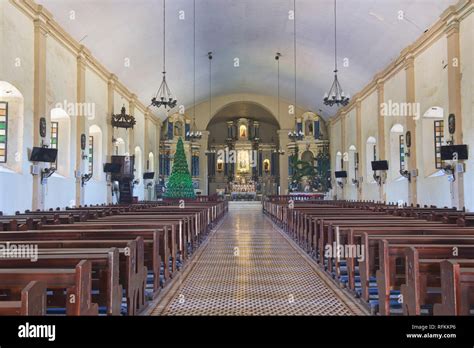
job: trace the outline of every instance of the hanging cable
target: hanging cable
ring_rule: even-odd
[[[163,74],[167,73],[166,72],[166,40],[166,17],[165,13],[166,9],[166,0],[163,0]]]
[[[211,63],[213,58],[212,54],[212,50],[211,52],[208,52],[209,64],[209,117],[211,117],[212,109],[212,65]]]
[[[196,97],[196,0],[194,0],[193,3],[193,45],[193,74],[194,78],[193,87],[193,122],[194,124],[195,117]]]
[[[293,14],[294,28],[294,108],[293,113],[294,111],[295,123],[296,121],[296,113],[297,93],[297,66],[296,58],[297,54],[296,49],[297,49],[296,40],[296,0],[293,0],[294,6]]]
[[[337,68],[337,19],[336,0],[334,0],[334,36],[335,48],[334,46],[335,54],[335,71],[336,73],[338,69]]]

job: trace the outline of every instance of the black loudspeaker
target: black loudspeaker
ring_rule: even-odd
[[[156,173],[152,172],[147,172],[143,174],[143,179],[154,179],[154,174]]]
[[[468,146],[466,145],[448,145],[446,146],[441,146],[440,155],[441,153],[441,160],[467,160],[468,158]]]
[[[373,161],[371,162],[372,170],[375,171],[385,171],[389,169],[388,163],[389,162],[385,160],[382,160],[378,161]]]
[[[104,172],[107,173],[120,173],[121,169],[121,165],[120,164],[112,163],[105,163],[104,166]]]
[[[47,162],[52,163],[56,161],[57,155],[57,149],[47,148],[37,147],[33,147],[30,157],[30,161],[33,162]]]

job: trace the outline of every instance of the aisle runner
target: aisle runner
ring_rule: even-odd
[[[354,313],[320,277],[310,265],[271,224],[263,215],[260,204],[235,203],[230,206],[229,215],[214,235],[191,271],[173,295],[168,304],[162,304],[153,311],[152,315],[353,315]]]

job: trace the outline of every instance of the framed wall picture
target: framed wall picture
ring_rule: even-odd
[[[406,147],[409,148],[411,147],[411,132],[409,131],[407,131],[405,137],[405,139]]]
[[[86,148],[86,136],[85,134],[81,134],[81,150],[85,150]]]
[[[452,135],[455,133],[456,125],[455,116],[454,114],[450,114],[448,117],[448,126],[449,134]]]
[[[43,117],[41,117],[39,123],[39,129],[40,135],[42,138],[46,137],[46,119]]]

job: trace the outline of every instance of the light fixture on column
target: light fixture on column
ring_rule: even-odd
[[[162,71],[163,77],[162,82],[156,94],[151,101],[151,105],[155,106],[155,107],[159,108],[163,106],[165,110],[169,110],[173,108],[177,105],[177,100],[173,96],[169,87],[166,80],[166,40],[165,42],[166,36],[166,11],[165,13],[166,8],[165,4],[166,0],[163,0],[163,73]]]
[[[294,118],[295,130],[288,132],[288,136],[291,141],[294,142],[298,140],[303,140],[304,134],[300,129],[298,132],[296,112],[297,96],[297,67],[296,56],[297,58],[296,49],[296,0],[294,0],[294,19],[293,17],[294,25],[294,50],[293,54],[294,56],[294,103],[293,108]],[[276,61],[277,59],[278,70],[279,72],[279,58],[277,53]]]
[[[193,65],[193,103],[193,122],[190,131],[186,132],[186,137],[192,142],[202,139],[202,132],[198,131],[196,125],[195,119],[196,97],[196,40],[196,5],[194,0],[193,4],[194,4],[193,8],[194,14],[193,24],[194,28],[193,33],[193,58],[194,56]]]
[[[334,37],[335,59],[334,80],[328,93],[325,93],[323,101],[325,105],[331,106],[335,105],[340,106],[345,106],[349,103],[350,99],[349,95],[346,96],[339,82],[337,74],[338,71],[337,66],[337,23],[336,0],[334,0]]]

